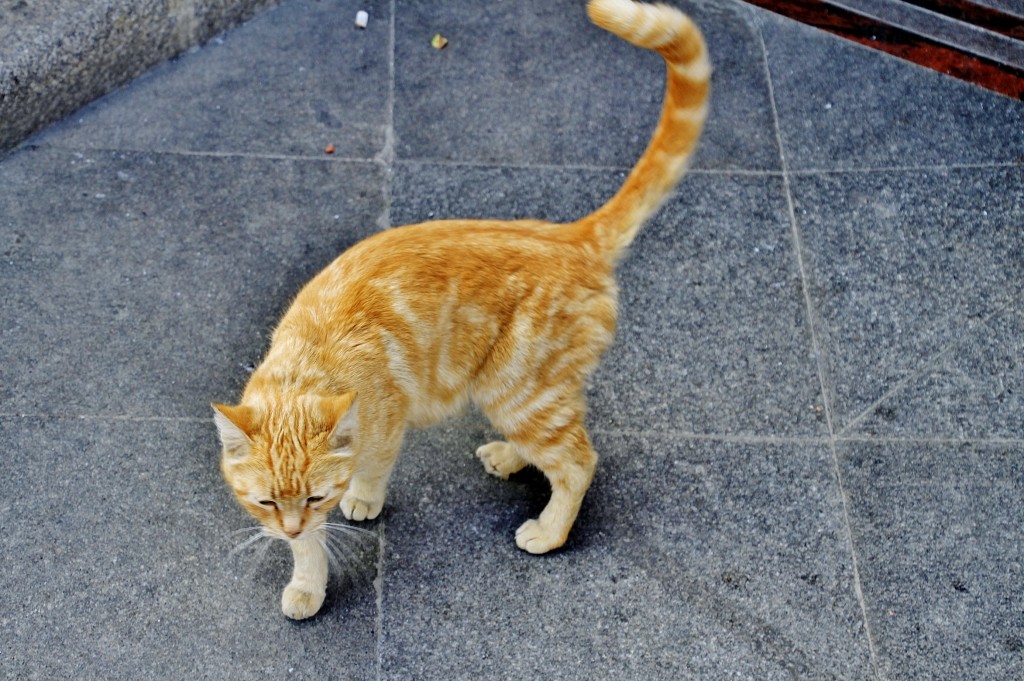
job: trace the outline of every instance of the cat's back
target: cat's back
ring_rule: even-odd
[[[467,220],[444,220],[399,227],[379,233],[357,244],[344,253],[320,275],[325,280],[335,280],[349,288],[362,288],[366,286],[397,285],[423,296],[433,291],[450,291],[456,284],[472,296],[497,295],[509,288],[544,286],[598,288],[606,287],[613,268],[588,245],[575,238],[572,227],[533,220],[507,221]]]

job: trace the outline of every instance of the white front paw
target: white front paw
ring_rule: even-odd
[[[298,620],[310,617],[318,612],[325,598],[325,592],[312,593],[290,583],[285,589],[282,595],[282,612],[289,618]]]

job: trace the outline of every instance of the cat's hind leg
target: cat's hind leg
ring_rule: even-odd
[[[597,458],[582,423],[581,413],[571,423],[553,432],[548,433],[529,445],[524,442],[520,446],[527,458],[528,462],[543,472],[551,487],[551,496],[548,503],[538,518],[525,521],[516,532],[516,542],[518,547],[530,553],[541,554],[562,546],[565,542],[578,514],[584,496],[592,481],[596,467]]]
[[[594,476],[597,458],[583,425],[584,401],[578,393],[562,394],[562,398],[550,399],[551,391],[546,391],[533,400],[524,400],[524,406],[516,410],[500,409],[494,405],[480,404],[494,426],[508,437],[508,442],[493,442],[480,448],[478,454],[488,472],[503,477],[528,465],[534,466],[544,474],[551,487],[551,496],[547,505],[538,518],[526,521],[515,533],[518,547],[533,554],[545,553],[564,544],[578,514],[583,498]],[[536,409],[542,402],[545,407]]]
[[[583,424],[586,408],[583,393],[587,380],[613,336],[616,316],[614,282],[608,277],[596,282],[605,288],[595,295],[595,287],[578,289],[575,296],[564,297],[560,289],[538,286],[530,298],[522,302],[516,316],[508,327],[508,333],[497,342],[488,361],[477,374],[472,397],[496,429],[504,435],[508,443],[491,443],[477,451],[488,471],[499,475],[531,464],[543,473],[551,485],[551,498],[540,516],[523,524],[516,533],[516,544],[525,551],[541,554],[564,545],[595,473],[597,458]]]

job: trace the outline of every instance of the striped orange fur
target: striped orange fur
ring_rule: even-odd
[[[293,578],[281,600],[286,615],[299,618],[314,614],[323,600],[327,570],[321,534],[327,512],[338,504],[349,520],[376,518],[384,503],[386,486],[407,426],[427,425],[458,412],[472,400],[506,439],[481,446],[476,452],[488,472],[504,478],[530,464],[541,470],[551,483],[551,500],[537,519],[528,520],[515,533],[519,548],[541,554],[564,544],[594,473],[597,458],[584,427],[584,384],[612,340],[616,321],[615,265],[639,229],[675,186],[696,146],[707,110],[710,70],[703,38],[691,20],[676,9],[618,0],[591,0],[587,8],[593,22],[644,48],[659,51],[667,62],[667,88],[661,118],[648,146],[620,190],[598,211],[569,225],[527,221],[456,220],[431,222],[388,230],[355,245],[329,265],[300,292],[275,331],[265,359],[254,372],[237,406],[213,405],[223,447],[222,472],[241,503],[273,535],[289,540],[296,560]]]

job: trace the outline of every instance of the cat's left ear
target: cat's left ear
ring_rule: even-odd
[[[322,398],[320,405],[320,410],[325,424],[330,428],[329,445],[332,453],[339,455],[350,455],[352,451],[352,445],[357,432],[357,401],[355,392],[349,392],[341,395]]]
[[[214,410],[214,420],[218,430],[225,454],[231,457],[243,457],[249,454],[252,445],[251,434],[256,428],[254,411],[250,407],[240,406],[232,406],[215,403],[211,405]]]

